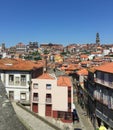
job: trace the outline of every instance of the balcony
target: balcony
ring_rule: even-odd
[[[111,88],[113,88],[113,82],[111,82],[103,80],[97,78],[96,77],[95,82],[108,87]]]
[[[9,85],[14,85],[14,81],[9,81]]]
[[[113,115],[112,117],[113,113],[113,109],[109,109],[108,106],[105,105],[100,102],[97,101],[96,106],[96,116],[105,122],[107,123],[105,124],[107,124],[112,127],[113,127]]]
[[[50,98],[46,98],[46,103],[52,103],[52,99]]]
[[[21,86],[26,86],[26,82],[21,82]]]

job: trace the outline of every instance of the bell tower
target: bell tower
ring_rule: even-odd
[[[99,33],[96,33],[96,43],[99,47],[100,46],[100,42]]]

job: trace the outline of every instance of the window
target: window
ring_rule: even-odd
[[[58,118],[64,118],[64,115],[65,113],[61,111],[58,111]]]
[[[68,103],[68,108],[70,111],[71,107],[71,103]]]
[[[68,90],[68,97],[71,97],[71,90]]]
[[[38,101],[38,93],[33,93],[33,101]]]
[[[26,100],[26,92],[25,94],[24,92],[20,94],[20,99],[22,100]]]
[[[9,75],[9,84],[12,85],[14,84],[14,75]]]
[[[65,112],[65,115],[64,119],[67,120],[72,120],[72,113],[70,112]]]
[[[110,105],[111,109],[113,109],[113,92],[111,96]]]
[[[9,98],[10,100],[14,100],[14,91],[9,91]]]
[[[51,89],[51,84],[46,84],[46,89]]]
[[[34,83],[33,86],[33,88],[37,89],[38,87],[38,83]]]
[[[24,85],[25,87],[26,83],[26,75],[21,75],[21,85]]]
[[[46,94],[46,103],[51,103],[51,98],[52,100],[51,95],[51,94]]]
[[[112,83],[113,81],[113,74],[109,74],[109,82]]]
[[[101,71],[101,82],[104,83],[104,77],[105,73],[102,73]]]
[[[108,105],[108,93],[107,89],[104,89],[103,92],[103,103],[107,105]]]
[[[19,85],[20,81],[20,78],[19,77],[15,77],[15,85]]]

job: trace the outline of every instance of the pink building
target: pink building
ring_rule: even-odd
[[[33,79],[32,78],[31,101],[31,110],[36,113],[37,113],[41,116],[47,116],[52,117],[58,119],[58,117],[61,121],[66,122],[72,122],[72,117],[73,107],[72,109],[73,103],[73,89],[72,85],[71,80],[69,77],[65,76],[61,76],[57,78],[53,75],[47,73],[43,73],[42,75],[37,78]]]

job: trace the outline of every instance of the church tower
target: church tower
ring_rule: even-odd
[[[96,33],[96,43],[99,47],[100,43],[99,33]]]

